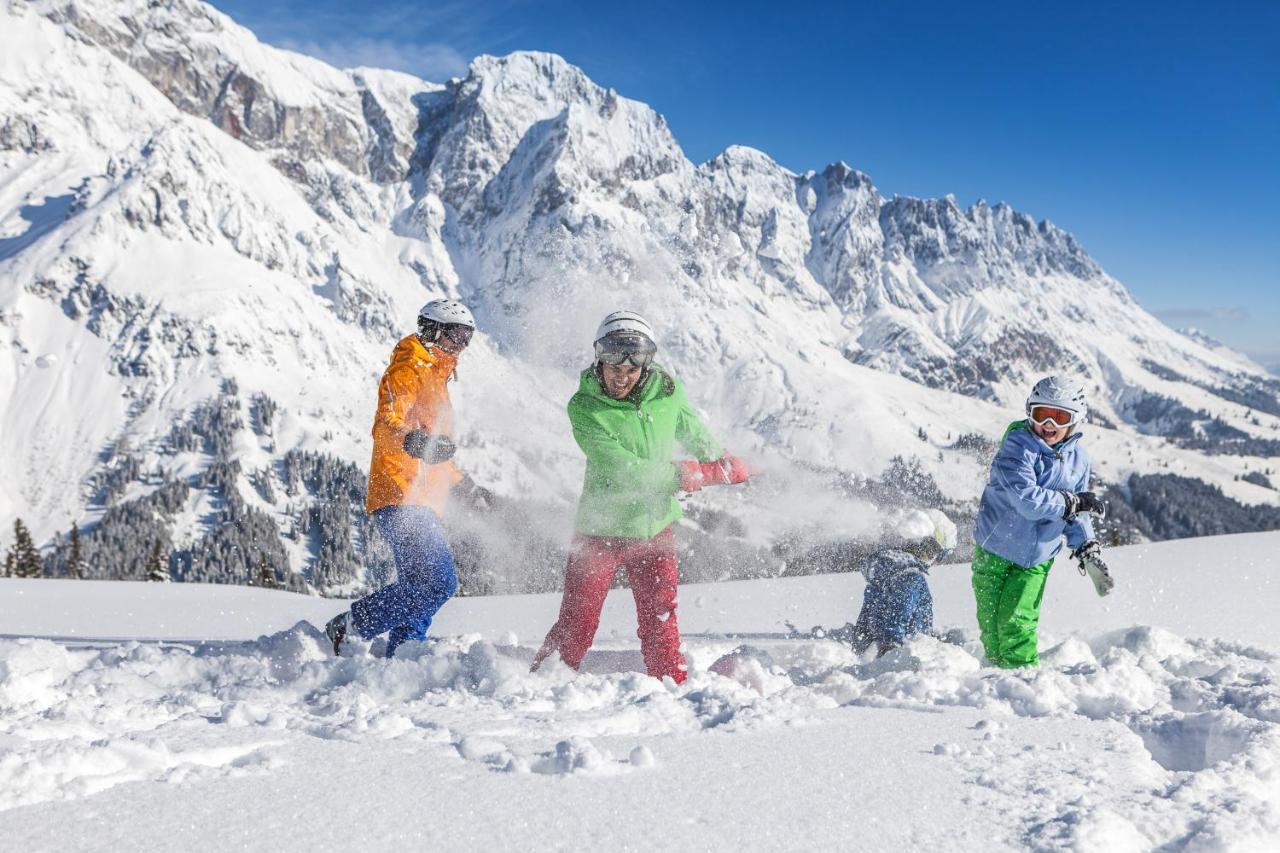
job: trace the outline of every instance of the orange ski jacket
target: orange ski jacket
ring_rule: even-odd
[[[430,465],[404,452],[403,443],[406,434],[415,429],[422,429],[432,434],[445,434],[455,439],[453,412],[447,388],[458,358],[437,347],[425,347],[414,333],[397,343],[379,386],[378,404],[372,429],[373,447],[366,504],[369,513],[388,506],[427,506],[439,516],[443,514],[450,489],[463,479],[461,473],[451,460]]]

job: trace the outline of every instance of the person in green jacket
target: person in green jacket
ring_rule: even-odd
[[[531,665],[534,671],[555,651],[570,668],[578,669],[595,636],[603,604],[617,568],[625,568],[635,601],[642,653],[648,675],[683,682],[687,676],[676,616],[678,567],[672,524],[682,515],[677,491],[693,492],[705,485],[745,483],[752,471],[744,461],[724,452],[687,402],[682,383],[652,360],[657,350],[651,325],[635,312],[620,311],[609,314],[596,332],[594,363],[581,374],[580,388],[567,405],[574,438],[588,458],[559,615]],[[673,462],[674,446],[677,442],[697,459]]]

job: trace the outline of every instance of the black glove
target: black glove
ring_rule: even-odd
[[[1093,492],[1085,491],[1077,493],[1066,491],[1059,492],[1064,497],[1065,506],[1063,517],[1068,520],[1073,519],[1078,513],[1091,513],[1103,518],[1106,513],[1106,503],[1097,497]]]
[[[1071,557],[1079,562],[1087,556],[1101,557],[1101,547],[1097,540],[1089,540],[1071,552]]]
[[[403,444],[405,452],[430,464],[436,464],[449,460],[454,454],[457,446],[449,436],[442,434],[434,436],[424,430],[416,429],[406,434]]]
[[[464,474],[462,479],[454,488],[460,498],[469,506],[478,510],[488,510],[494,506],[494,494],[486,488],[477,484],[468,474]]]
[[[1107,596],[1114,587],[1114,580],[1106,564],[1101,557],[1101,548],[1097,540],[1090,540],[1072,552],[1072,556],[1078,560],[1080,573],[1090,578],[1099,596]]]

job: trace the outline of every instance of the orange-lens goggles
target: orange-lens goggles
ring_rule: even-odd
[[[1076,420],[1075,413],[1059,408],[1047,406],[1033,406],[1030,413],[1031,420],[1035,423],[1041,425],[1051,421],[1057,425],[1063,427],[1072,425]]]

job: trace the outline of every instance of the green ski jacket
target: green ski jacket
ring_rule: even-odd
[[[646,539],[655,536],[681,516],[681,507],[676,498],[678,473],[672,457],[676,441],[700,461],[713,461],[724,452],[689,405],[681,383],[655,364],[644,382],[625,399],[617,400],[607,396],[593,367],[582,372],[579,389],[566,406],[575,440],[586,455],[586,471],[575,524],[577,532],[591,536]]]

